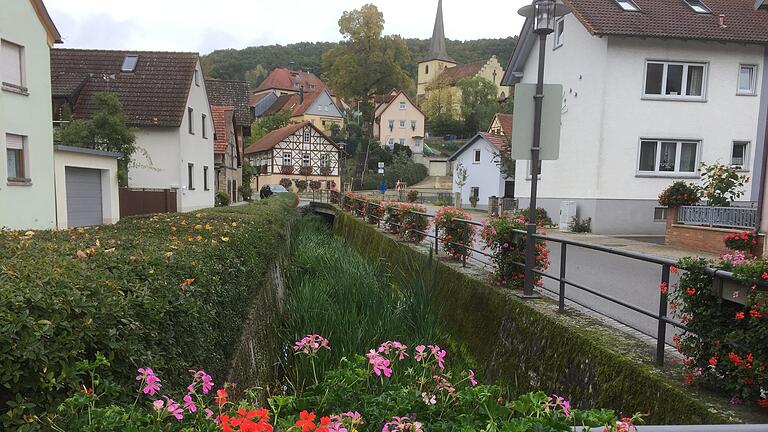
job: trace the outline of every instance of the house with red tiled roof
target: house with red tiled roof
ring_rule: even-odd
[[[338,190],[340,183],[340,148],[334,141],[312,122],[307,121],[286,126],[269,133],[245,149],[245,154],[257,173],[253,178],[251,186],[255,190],[259,190],[266,185],[282,184],[290,189],[301,192],[308,189],[329,189]]]
[[[505,136],[511,138],[512,134],[513,118],[512,114],[497,113],[494,117],[489,128],[488,132],[492,134]]]
[[[665,210],[657,202],[658,193],[676,181],[698,182],[701,164],[721,163],[737,167],[751,178],[744,196],[733,205],[759,205],[765,174],[765,156],[768,92],[764,91],[768,67],[768,5],[766,1],[744,0],[561,0],[572,12],[556,20],[554,32],[546,39],[544,82],[563,85],[559,160],[543,161],[538,186],[538,205],[557,215],[563,201],[575,201],[580,218],[592,217],[592,228],[595,233],[661,235],[665,230]],[[524,23],[503,82],[508,85],[537,82],[539,42],[531,18]],[[528,206],[530,171],[529,162],[517,161],[516,178],[521,206]],[[512,143],[528,147],[531,143]]]
[[[290,113],[292,122],[301,123],[307,121],[317,126],[324,131],[330,131],[333,125],[343,128],[345,124],[345,119],[328,90],[324,88],[320,90],[312,92],[305,92],[302,90],[295,94],[284,94],[278,97],[272,104],[272,105],[261,114],[262,117],[285,111]]]
[[[325,84],[312,72],[300,70],[293,70],[285,68],[277,68],[272,70],[268,76],[260,84],[252,93],[255,95],[271,92],[278,96],[289,94],[298,94],[302,87],[306,93],[313,92],[322,90],[326,88]]]
[[[449,159],[453,166],[453,172],[452,193],[459,193],[462,206],[474,206],[484,209],[488,208],[489,198],[493,196],[501,198],[514,198],[515,190],[514,178],[508,177],[500,171],[500,154],[510,151],[507,139],[501,135],[484,132],[480,132],[470,139],[452,155]],[[463,185],[459,185],[462,175],[466,175]]]
[[[374,99],[378,102],[375,107],[373,135],[382,144],[392,149],[397,144],[408,147],[415,154],[423,153],[423,145],[426,116],[410,98],[401,90],[394,89],[387,94]]]
[[[51,80],[54,121],[66,122],[68,113],[75,119],[90,118],[95,112],[94,95],[103,92],[113,93],[119,98],[128,125],[136,128],[136,152],[128,169],[128,187],[139,189],[176,189],[177,210],[188,211],[214,206],[213,174],[214,162],[212,116],[198,53],[78,49],[52,49],[51,54]]]

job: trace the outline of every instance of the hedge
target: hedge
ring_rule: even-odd
[[[27,415],[43,413],[78,385],[77,361],[91,359],[100,351],[109,359],[112,368],[101,374],[103,380],[125,385],[131,380],[127,372],[147,365],[164,377],[163,388],[177,388],[186,384],[189,369],[205,369],[215,376],[224,377],[250,307],[250,300],[262,284],[270,262],[287,247],[287,227],[294,212],[294,196],[276,197],[246,206],[126,219],[115,225],[57,231],[0,231],[0,388],[0,411],[5,427],[16,427],[32,418]]]
[[[573,317],[563,317],[556,314],[557,307],[546,300],[522,301],[508,290],[490,285],[444,263],[430,263],[425,254],[384,234],[341,210],[336,210],[335,233],[346,239],[355,250],[371,259],[382,260],[408,278],[425,283],[432,288],[431,299],[453,344],[452,351],[460,351],[470,365],[484,371],[483,381],[507,386],[514,395],[538,389],[565,396],[578,408],[605,407],[626,414],[638,412],[651,413],[646,419],[650,424],[713,424],[734,421],[729,414],[717,410],[689,390],[631,354],[646,347],[641,341],[634,347],[630,342],[598,325],[580,322]]]

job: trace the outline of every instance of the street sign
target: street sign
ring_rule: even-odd
[[[378,167],[379,169],[383,169],[385,167],[385,163],[383,162],[378,162]]]
[[[531,149],[533,141],[534,118],[535,110],[534,97],[536,93],[536,84],[515,84],[514,97],[514,108],[512,138],[512,160],[532,160]],[[555,160],[559,158],[560,131],[561,127],[562,98],[563,92],[561,84],[545,84],[542,111],[540,150],[540,160]]]
[[[384,174],[384,168],[380,167],[379,169],[378,167],[378,174]]]

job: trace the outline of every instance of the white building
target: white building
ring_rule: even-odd
[[[461,207],[467,207],[471,205],[470,196],[477,197],[477,208],[488,208],[488,198],[492,196],[501,197],[512,197],[514,193],[514,181],[501,173],[499,166],[499,153],[509,151],[503,136],[480,132],[468,141],[448,159],[453,165],[453,177],[452,192],[461,194]],[[461,174],[465,169],[466,177],[464,185],[460,187],[457,183],[460,179]]]
[[[556,32],[547,38],[545,82],[563,84],[560,160],[543,162],[538,191],[539,203],[554,219],[563,200],[576,200],[580,217],[591,217],[594,232],[610,234],[656,234],[664,232],[663,214],[655,200],[661,191],[676,180],[696,181],[700,177],[699,164],[718,162],[742,167],[755,181],[749,184],[744,201],[756,201],[763,175],[762,162],[768,106],[768,95],[762,91],[767,74],[768,10],[755,9],[755,0],[710,1],[688,0],[605,0],[600,3],[562,0],[574,12],[556,21]],[[538,43],[529,18],[524,26],[504,80],[505,84],[535,83],[537,73]],[[525,207],[530,188],[530,162],[518,161],[516,179],[520,205]]]
[[[391,149],[397,144],[408,147],[414,155],[423,153],[423,144],[426,116],[403,91],[393,89],[390,93],[376,98],[376,104],[374,118],[373,136],[380,140],[381,144],[387,146]]]
[[[29,0],[3,1],[0,20],[0,228],[29,229],[54,228],[56,223],[54,181],[54,156],[51,112],[50,47],[55,43],[61,43],[61,37],[41,1]]]
[[[130,188],[177,189],[177,211],[189,211],[213,206],[215,189],[214,180],[214,131],[211,113],[198,53],[53,49],[51,53],[51,74],[55,120],[63,120],[65,111],[71,111],[73,118],[87,118],[94,114],[93,95],[100,92],[111,92],[117,94],[129,125],[136,128],[136,145],[140,150],[134,154],[128,174]]]

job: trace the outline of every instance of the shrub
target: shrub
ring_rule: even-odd
[[[583,219],[579,218],[578,216],[574,216],[571,220],[570,226],[570,230],[575,233],[591,233],[591,219],[590,217]]]
[[[352,212],[354,208],[355,203],[354,198],[356,198],[356,195],[351,192],[345,192],[344,195],[343,204],[342,206],[345,211]]]
[[[287,189],[289,189],[292,185],[293,183],[291,179],[285,178],[281,178],[279,182],[279,184]]]
[[[414,190],[409,190],[406,196],[407,200],[407,202],[411,203],[415,203],[418,199],[419,195],[418,191]]]
[[[219,191],[215,195],[215,206],[218,207],[224,207],[229,205],[230,203],[229,196],[224,192]]]
[[[749,253],[758,245],[758,234],[753,231],[749,232],[745,231],[740,233],[730,233],[723,237],[724,244],[729,250],[741,251]]]
[[[474,233],[474,226],[469,224],[457,221],[456,219],[472,220],[470,214],[464,210],[451,207],[441,207],[435,213],[434,219],[436,231],[441,234],[440,241],[443,245],[443,249],[452,259],[460,259],[472,253],[469,249],[472,246]]]
[[[697,204],[700,201],[699,196],[699,187],[683,181],[676,181],[659,195],[658,200],[659,204],[670,208],[693,205]]]
[[[537,218],[536,222],[538,226],[553,226],[553,221],[549,216],[544,208],[537,208],[536,217]],[[523,208],[519,213],[525,222],[529,222],[528,221],[529,208]]]
[[[115,225],[57,231],[0,231],[0,354],[0,402],[3,424],[8,428],[16,428],[31,414],[39,414],[50,408],[71,390],[79,388],[76,364],[103,351],[112,366],[100,374],[103,379],[122,384],[132,381],[124,372],[149,361],[157,372],[165,374],[167,389],[186,386],[186,370],[194,364],[222,377],[241,334],[241,324],[251,308],[248,300],[263,284],[267,265],[275,259],[285,241],[282,235],[294,205],[293,197],[287,196],[250,205],[191,213],[162,214],[144,218],[126,218]],[[16,405],[8,411],[9,398]]]
[[[299,193],[304,192],[307,190],[308,182],[307,180],[298,179],[294,180],[294,182]]]
[[[393,234],[399,234],[402,239],[406,241],[418,243],[423,241],[430,226],[430,222],[427,216],[415,214],[413,212],[426,213],[426,208],[420,205],[388,202],[384,208],[385,213],[384,226],[387,231]]]
[[[352,201],[353,209],[355,216],[360,217],[365,217],[366,200],[365,202],[366,196],[364,195],[354,195]]]
[[[706,199],[709,206],[731,206],[729,204],[744,194],[744,185],[749,181],[749,177],[738,174],[738,168],[717,163],[710,165],[702,163],[701,168],[702,172],[701,176],[704,183],[700,190],[701,197]]]
[[[675,313],[690,330],[674,340],[677,348],[685,357],[684,364],[687,370],[686,383],[699,382],[718,390],[733,398],[731,403],[738,404],[743,403],[768,409],[768,395],[764,392],[768,387],[768,310],[768,295],[764,289],[755,289],[757,281],[765,282],[768,277],[768,260],[764,259],[723,262],[725,270],[732,270],[743,287],[733,295],[746,300],[746,306],[722,299],[713,287],[713,279],[704,269],[712,263],[700,258],[684,258],[679,263],[679,268],[684,270],[677,288],[670,291]]]
[[[311,190],[319,190],[321,187],[321,182],[316,180],[312,180],[309,182],[309,186]]]
[[[524,280],[524,268],[514,263],[524,263],[526,255],[526,240],[524,235],[514,232],[518,230],[526,230],[526,222],[522,217],[505,213],[497,217],[493,217],[484,222],[480,234],[482,239],[492,255],[491,259],[495,266],[494,273],[498,282],[510,288],[522,288]],[[536,251],[535,260],[535,268],[542,271],[547,269],[550,263],[546,240],[536,239],[535,244]],[[541,284],[541,276],[535,276],[535,284]]]

